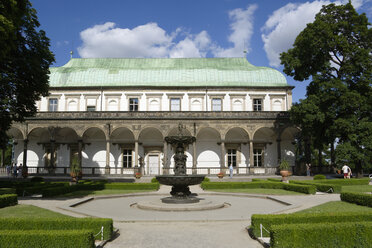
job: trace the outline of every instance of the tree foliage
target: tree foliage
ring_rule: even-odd
[[[6,145],[6,131],[10,128],[12,121],[23,121],[25,117],[33,116],[36,111],[35,101],[40,99],[40,95],[47,96],[49,86],[48,81],[49,67],[54,60],[54,56],[49,49],[49,40],[46,36],[44,31],[39,29],[40,24],[37,19],[36,12],[32,7],[28,0],[2,0],[0,3],[0,99],[0,145]]]
[[[314,22],[309,24],[298,36],[292,48],[281,54],[281,62],[284,66],[284,72],[299,81],[310,79],[312,80],[307,88],[307,98],[294,105],[291,111],[292,120],[301,127],[306,134],[319,146],[337,141],[336,155],[338,153],[338,161],[343,161],[348,163],[359,171],[366,160],[371,159],[372,143],[372,53],[372,31],[369,27],[369,23],[365,14],[358,14],[350,3],[343,5],[331,4],[323,7],[316,17]]]

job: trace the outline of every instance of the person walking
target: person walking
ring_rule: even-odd
[[[234,165],[230,164],[229,169],[229,175],[231,179],[233,176],[233,166]]]
[[[17,169],[18,169],[16,164],[14,164],[13,167],[13,177],[16,178],[17,178],[17,171],[18,173]]]
[[[307,176],[310,176],[311,174],[311,164],[310,163],[306,163],[306,170]]]

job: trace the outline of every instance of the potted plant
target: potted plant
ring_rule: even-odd
[[[74,156],[72,159],[70,169],[70,176],[72,177],[72,181],[74,182],[78,182],[78,180],[82,178],[82,169],[80,165],[80,163],[78,157]]]
[[[290,167],[289,162],[287,160],[283,159],[280,164],[279,167],[280,173],[282,177],[282,182],[288,182],[288,176],[292,175],[291,174],[290,170],[289,172]]]
[[[135,178],[138,179],[139,179],[143,176],[142,175],[140,172],[136,172],[135,174]]]
[[[222,172],[220,172],[217,174],[218,178],[223,178],[225,174]]]

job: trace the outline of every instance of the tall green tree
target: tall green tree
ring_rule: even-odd
[[[284,72],[296,80],[303,81],[308,79],[312,80],[307,89],[307,98],[295,106],[291,112],[295,123],[304,129],[319,145],[337,141],[336,153],[339,161],[346,162],[360,174],[363,165],[369,165],[364,161],[369,157],[372,150],[372,114],[372,31],[369,27],[369,23],[365,14],[358,14],[350,2],[345,5],[330,4],[322,7],[321,11],[317,14],[313,23],[308,24],[306,28],[298,35],[292,48],[281,54],[281,62],[284,66]]]
[[[1,0],[0,3],[0,99],[0,145],[3,149],[6,144],[6,131],[10,128],[12,121],[23,121],[25,117],[33,116],[36,111],[35,101],[48,94],[48,90],[49,86],[48,81],[49,67],[54,60],[54,56],[49,49],[49,40],[46,36],[44,31],[39,29],[39,24],[36,13],[28,0]]]

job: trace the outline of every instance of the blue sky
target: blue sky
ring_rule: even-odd
[[[51,40],[51,50],[55,55],[56,61],[53,66],[61,66],[68,62],[72,50],[74,58],[105,57],[243,57],[245,49],[248,61],[254,65],[272,67],[282,71],[279,59],[279,53],[289,49],[298,33],[305,27],[307,23],[312,22],[316,13],[320,10],[321,6],[333,2],[337,4],[348,2],[346,0],[330,1],[320,0],[314,1],[258,0],[254,1],[246,0],[147,0],[65,0],[61,1],[31,0],[32,5],[37,11],[41,29],[45,30],[47,35]],[[294,86],[293,95],[294,103],[305,96],[307,82],[297,82],[287,76],[288,83]],[[365,12],[370,20],[372,16],[372,5],[371,0],[353,0],[353,4],[359,13]]]

